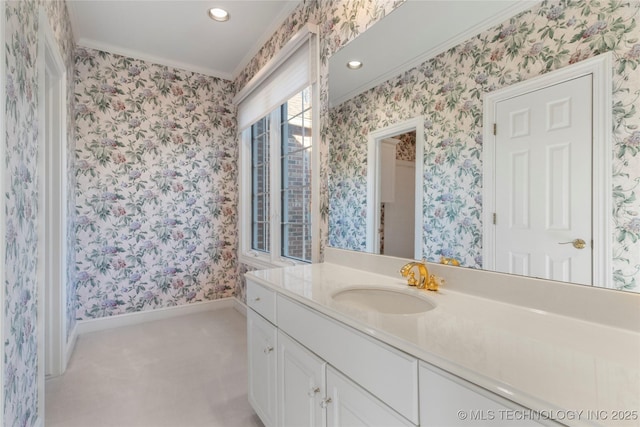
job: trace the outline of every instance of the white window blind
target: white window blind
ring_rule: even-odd
[[[317,54],[315,29],[311,25],[307,25],[297,33],[265,67],[236,95],[235,102],[238,106],[238,131],[242,131],[285,102],[292,96],[315,82]]]

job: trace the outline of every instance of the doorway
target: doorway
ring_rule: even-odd
[[[369,136],[367,215],[367,251],[396,257],[421,259],[422,255],[422,220],[424,129],[422,118],[416,118],[371,132]]]
[[[380,219],[378,229],[378,254],[406,258],[414,258],[415,214],[415,198],[416,132],[413,130],[405,133],[381,140],[379,170],[380,179],[379,200]]]
[[[66,367],[66,318],[63,313],[66,302],[67,248],[66,242],[67,238],[67,111],[66,68],[45,12],[41,9],[39,24],[38,70],[39,80],[39,119],[38,174],[39,178],[38,257],[38,386],[39,409],[44,410],[44,378],[61,375]]]
[[[611,285],[609,217],[611,198],[610,182],[611,178],[611,107],[610,56],[606,54],[489,94],[485,98],[485,143],[483,157],[484,188],[483,237],[483,252],[484,268],[496,271],[589,285]]]

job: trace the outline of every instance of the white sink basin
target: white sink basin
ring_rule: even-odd
[[[359,309],[373,311],[386,314],[413,314],[425,312],[435,308],[436,304],[429,299],[399,290],[363,287],[347,289],[336,293],[332,296],[334,301],[347,306]]]

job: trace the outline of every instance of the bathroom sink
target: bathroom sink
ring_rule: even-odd
[[[386,314],[413,314],[426,312],[435,308],[436,304],[428,299],[399,290],[377,288],[365,287],[360,287],[343,290],[336,293],[332,296],[334,301],[344,305],[360,309],[368,310]]]

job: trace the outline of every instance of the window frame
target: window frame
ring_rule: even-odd
[[[252,126],[245,128],[240,134],[239,180],[239,262],[257,268],[268,268],[301,265],[308,265],[308,262],[282,256],[282,170],[281,153],[282,149],[281,118],[281,105],[265,116],[269,119],[269,125],[270,175],[269,179],[270,191],[270,251],[264,252],[252,249]],[[320,177],[319,170],[320,161],[319,144],[319,91],[317,82],[310,85],[312,122],[311,171],[311,263],[319,263],[320,251],[320,239],[319,182]],[[296,96],[299,92],[290,95]]]
[[[320,140],[320,113],[321,107],[319,82],[320,68],[318,26],[307,22],[234,96],[234,103],[237,107],[239,157],[238,162],[238,262],[256,268],[266,268],[309,264],[281,256],[281,239],[280,220],[281,214],[280,191],[274,193],[274,189],[280,190],[280,166],[271,170],[270,177],[272,194],[271,205],[271,247],[269,253],[262,253],[252,250],[252,228],[251,125],[264,117],[279,114],[281,105],[306,88],[311,87],[312,128],[311,183],[311,263],[320,262],[321,247],[320,164],[322,146]],[[277,141],[277,144],[270,144],[273,150],[280,147],[279,123],[272,120],[271,132],[277,132],[271,141]],[[279,162],[279,157],[272,154],[271,159]]]

